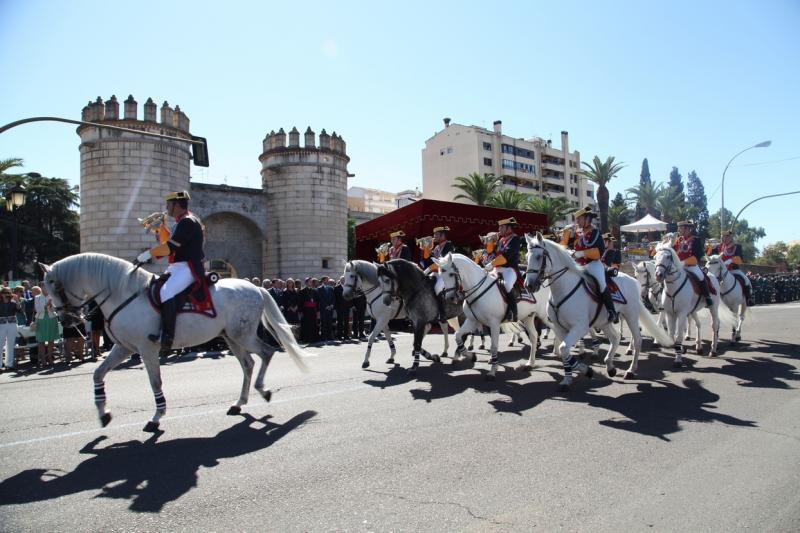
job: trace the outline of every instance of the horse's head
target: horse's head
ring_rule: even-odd
[[[487,252],[490,253],[494,251],[496,244],[499,239],[499,234],[496,232],[491,232],[483,236],[479,236],[479,237]]]
[[[50,296],[55,310],[58,315],[59,320],[64,327],[68,327],[76,325],[81,322],[80,311],[79,307],[81,302],[74,304],[70,299],[65,289],[61,279],[58,278],[54,269],[44,263],[38,263],[45,275],[43,283],[46,293]]]
[[[527,233],[525,235],[528,250],[527,255],[527,263],[525,281],[525,287],[531,292],[537,292],[544,278],[547,260],[549,255],[545,244],[545,240],[539,231],[534,237]]]
[[[657,246],[654,260],[656,280],[661,283],[670,275],[676,273],[680,264],[674,251],[671,245],[667,239]]]
[[[434,258],[433,261],[438,265],[440,278],[444,284],[444,291],[445,299],[456,304],[460,302],[461,295],[463,288],[460,274],[454,262],[452,254],[448,253],[444,258],[438,259]]]
[[[352,300],[356,295],[359,289],[358,289],[360,278],[359,278],[355,264],[351,261],[345,263],[343,275],[344,278],[342,295],[345,300]]]
[[[393,268],[389,265],[383,264],[378,266],[378,278],[379,284],[383,297],[383,304],[389,307],[392,303],[393,298],[399,297],[397,280],[397,276]]]
[[[706,267],[709,273],[719,278],[722,277],[723,269],[726,268],[719,255],[712,255],[707,258]]]

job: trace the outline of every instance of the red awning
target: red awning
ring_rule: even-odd
[[[460,203],[423,199],[355,227],[356,258],[371,261],[376,259],[375,249],[381,244],[389,241],[389,233],[400,230],[406,234],[405,241],[411,249],[416,262],[419,258],[419,250],[413,239],[432,235],[434,227],[447,225],[450,229],[449,237],[455,247],[466,251],[483,247],[478,236],[498,229],[497,221],[512,216],[518,221],[517,234],[521,234],[547,230],[547,215],[531,212],[472,205]]]

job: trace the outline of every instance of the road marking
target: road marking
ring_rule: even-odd
[[[63,439],[76,436],[110,432],[131,427],[139,426],[143,423],[140,421],[116,425],[108,427],[91,429],[64,433],[5,443],[0,443],[0,449],[16,446],[25,445],[54,440]],[[275,400],[266,405],[280,404],[311,399],[373,388],[369,385],[363,383],[349,388],[311,394],[290,398]],[[204,416],[226,412],[228,407],[221,408],[172,416],[166,416],[160,421],[169,421]]]

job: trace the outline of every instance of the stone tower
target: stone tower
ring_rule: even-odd
[[[191,151],[189,143],[138,135],[131,133],[82,125],[76,130],[81,139],[81,213],[80,220],[81,252],[100,252],[132,261],[141,251],[154,245],[153,235],[145,233],[136,218],[164,210],[164,195],[170,191],[189,189]],[[166,101],[160,108],[160,120],[157,120],[157,106],[150,97],[144,105],[144,115],[142,120],[137,119],[137,103],[131,95],[123,102],[123,115],[120,114],[120,104],[114,95],[105,102],[99,97],[82,109],[82,120],[190,139],[189,120],[177,105],[173,110]]]
[[[263,151],[259,159],[262,165],[261,176],[267,204],[267,236],[264,249],[264,268],[266,276],[283,278],[326,275],[339,277],[347,252],[347,165],[349,161],[344,140],[334,132],[331,136],[323,129],[319,136],[319,145],[315,145],[315,134],[309,127],[305,132],[303,146],[300,145],[300,132],[294,127],[287,135],[282,128],[277,132],[271,131],[263,141]]]

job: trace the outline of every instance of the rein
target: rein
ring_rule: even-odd
[[[724,268],[724,272],[720,280],[721,285],[724,283],[728,276],[732,276],[734,278],[732,283],[731,288],[720,294],[721,298],[725,296],[732,292],[737,286],[737,278],[734,274],[730,273],[726,268],[722,267]]]

